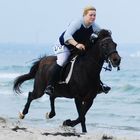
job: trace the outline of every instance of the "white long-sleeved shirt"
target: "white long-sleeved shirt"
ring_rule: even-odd
[[[88,26],[85,26],[83,18],[79,18],[81,19],[75,20],[72,22],[71,23],[67,28],[65,31],[66,32],[63,32],[59,39],[59,40],[62,45],[66,44],[64,45],[69,45],[65,43],[70,39],[73,39],[80,43],[84,43],[83,44],[88,40],[90,39],[91,34],[96,33],[94,34],[98,34],[101,29],[94,21],[93,24],[87,27]]]

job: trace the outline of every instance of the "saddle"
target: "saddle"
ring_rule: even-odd
[[[70,56],[64,65],[61,72],[60,77],[59,84],[68,84],[68,82],[69,82],[72,75],[73,70],[76,59],[77,61],[78,56],[81,56],[85,54],[85,51],[82,51],[76,48],[75,47],[72,51],[71,49],[71,55]]]

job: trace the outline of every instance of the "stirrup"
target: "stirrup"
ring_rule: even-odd
[[[99,94],[103,92],[106,94],[111,90],[111,87],[101,84],[100,86],[99,93]]]
[[[102,91],[106,94],[112,89],[108,86],[102,85]]]
[[[48,94],[48,95],[52,96],[54,92],[54,87],[50,85],[48,85],[45,90],[44,93]]]

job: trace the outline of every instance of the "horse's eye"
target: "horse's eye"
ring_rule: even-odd
[[[103,48],[107,48],[108,44],[109,43],[103,43],[102,46]]]
[[[105,47],[105,43],[103,42],[101,43],[100,44],[101,47]]]

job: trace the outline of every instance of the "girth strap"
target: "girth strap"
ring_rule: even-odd
[[[68,82],[69,82],[72,75],[73,70],[74,66],[74,64],[78,55],[77,55],[73,58],[72,59],[70,62],[71,62],[71,66],[68,74],[65,80],[66,81],[60,81],[59,84],[68,84]]]

